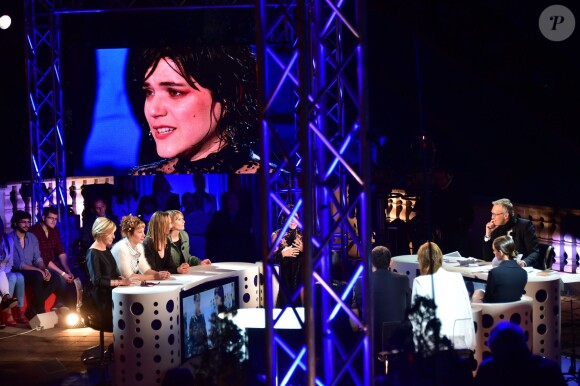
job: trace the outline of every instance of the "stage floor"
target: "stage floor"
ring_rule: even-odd
[[[97,385],[101,379],[100,367],[92,365],[88,366],[81,361],[81,354],[88,348],[99,344],[99,332],[89,328],[66,329],[54,328],[38,331],[31,331],[28,326],[19,325],[0,330],[0,377],[2,384],[11,385],[40,385],[57,386],[61,385],[74,386],[88,386]],[[572,328],[575,327],[576,334],[574,347],[576,356],[580,359],[580,301],[574,303],[574,324],[571,323],[570,302],[562,302],[562,359],[561,367],[564,374],[570,370],[570,357],[573,351]],[[105,347],[112,343],[113,338],[111,333],[105,333]],[[578,382],[570,380],[568,386],[578,386]],[[576,360],[576,375],[580,367],[580,361]],[[113,363],[107,369],[112,372]]]
[[[72,386],[89,385],[96,385],[100,380],[100,370],[95,366],[86,366],[81,360],[82,353],[88,348],[99,344],[99,332],[89,328],[81,328],[71,329],[53,328],[40,331],[33,331],[27,326],[19,325],[15,327],[10,327],[0,330],[0,377],[2,384],[11,385],[68,385]],[[105,344],[107,345],[113,341],[112,333],[105,333]]]

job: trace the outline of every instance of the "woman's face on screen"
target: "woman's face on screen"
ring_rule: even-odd
[[[197,84],[197,90],[191,87],[177,71],[174,62],[168,59],[162,59],[153,73],[144,81],[143,88],[145,92],[144,112],[153,137],[156,143],[157,152],[160,157],[166,158],[183,157],[193,161],[204,158],[220,149],[220,144],[217,134],[216,128],[222,107],[220,103],[216,103],[212,110],[212,96],[210,90],[204,88]]]

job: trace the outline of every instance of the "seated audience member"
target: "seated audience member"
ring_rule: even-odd
[[[477,302],[493,303],[518,301],[524,293],[524,289],[527,283],[527,272],[517,264],[515,260],[517,253],[514,242],[510,237],[504,236],[500,236],[493,241],[493,250],[495,257],[498,261],[499,265],[489,271],[487,282],[485,290],[475,290],[472,301]]]
[[[516,217],[514,207],[512,203],[509,199],[504,198],[492,202],[491,217],[490,221],[486,224],[483,248],[483,259],[487,261],[492,261],[493,257],[492,245],[494,239],[500,236],[510,236],[514,241],[516,250],[522,254],[522,258],[517,262],[521,267],[528,266],[540,269],[544,269],[544,262],[540,255],[538,242],[534,225],[530,220]]]
[[[58,210],[53,207],[45,207],[42,214],[41,221],[30,227],[30,232],[35,235],[38,240],[40,252],[45,265],[58,280],[59,284],[56,294],[55,308],[63,306],[74,307],[76,304],[71,295],[75,293],[74,277],[68,263],[68,258],[62,244],[60,233],[56,226],[58,219]]]
[[[442,253],[437,244],[430,242],[422,244],[418,251],[418,259],[421,276],[415,278],[412,289],[412,298],[414,303],[416,295],[435,300],[436,314],[441,323],[441,335],[449,338],[457,349],[467,348],[472,350],[475,346],[475,334],[470,299],[462,275],[455,272],[449,272],[442,268]]]
[[[126,175],[122,175],[115,178],[116,189],[112,199],[112,213],[119,219],[127,215],[136,215],[139,202],[139,194],[136,189],[134,184],[133,177]]]
[[[154,206],[153,211],[178,210],[180,209],[180,204],[179,195],[171,192],[172,189],[170,184],[164,174],[156,174],[153,179],[152,184],[152,194],[142,196],[140,200],[137,212],[140,213],[145,213],[143,206],[146,203],[152,203]]]
[[[185,263],[178,265],[175,264],[171,255],[171,247],[168,241],[171,228],[171,219],[169,214],[164,211],[156,211],[152,216],[147,229],[147,234],[143,242],[143,247],[146,259],[153,270],[160,271],[168,271],[173,274],[185,274],[189,272],[189,264]]]
[[[234,193],[227,193],[226,205],[214,214],[206,230],[206,256],[210,258],[215,262],[252,262],[257,260],[253,242],[252,231],[251,218],[245,217],[245,213],[240,206],[239,196]]]
[[[92,236],[95,240],[87,251],[87,266],[89,273],[91,285],[86,289],[92,299],[94,304],[98,309],[96,313],[99,319],[99,323],[105,331],[113,332],[112,297],[112,291],[114,287],[121,286],[127,286],[131,284],[130,279],[122,277],[119,273],[114,257],[109,249],[113,243],[116,226],[113,222],[105,217],[100,217],[95,220],[92,230]]]
[[[149,280],[164,280],[170,277],[169,271],[154,271],[149,265],[145,256],[142,243],[145,238],[144,228],[145,224],[137,216],[127,215],[122,218],[121,225],[121,234],[125,237],[113,245],[111,252],[115,259],[118,268],[122,276],[126,278],[142,281]]]
[[[89,204],[88,208],[90,209],[88,213],[83,220],[83,224],[81,230],[81,246],[83,251],[86,251],[92,244],[94,240],[92,234],[92,228],[93,224],[97,218],[104,217],[109,218],[116,226],[119,222],[119,219],[111,213],[108,213],[107,206],[103,198],[96,198]],[[115,238],[120,238],[119,232],[115,233]]]
[[[191,253],[203,260],[205,257],[205,235],[207,227],[212,217],[217,210],[217,204],[215,196],[205,191],[206,185],[205,176],[202,174],[196,174],[192,177],[195,189],[195,193],[187,192],[182,195],[182,204],[184,211],[185,225],[185,229],[189,236],[190,242]]]
[[[17,210],[12,217],[11,224],[13,231],[8,235],[13,239],[14,247],[13,262],[14,260],[13,270],[21,273],[24,277],[26,285],[30,286],[33,294],[33,299],[27,306],[25,314],[26,318],[30,320],[37,314],[45,312],[45,301],[58,287],[59,283],[57,277],[51,273],[45,265],[40,254],[38,239],[28,231],[31,224],[31,215],[21,210]]]
[[[13,253],[14,249],[13,240],[5,234],[4,223],[0,216],[0,292],[1,306],[0,325],[15,326],[16,322],[13,317],[12,310],[13,307],[18,307],[19,314],[22,313],[18,320],[19,323],[28,323],[21,310],[24,303],[24,280],[22,274],[15,272],[11,272],[13,264]],[[17,289],[17,296],[13,296],[16,289]],[[20,288],[16,288],[18,285]]]
[[[190,247],[188,234],[185,231],[185,223],[183,213],[178,210],[168,210],[171,220],[171,230],[168,238],[168,242],[171,248],[171,256],[175,265],[178,266],[186,262],[189,266],[204,265],[211,264],[211,260],[207,259],[201,260],[197,257],[190,254]]]
[[[383,327],[383,322],[402,322],[406,316],[411,304],[411,292],[408,276],[398,273],[390,271],[391,254],[388,248],[381,246],[377,246],[371,251],[372,261],[372,266],[371,283],[374,299],[374,337],[375,357],[378,352],[382,351]],[[364,307],[362,299],[362,288],[360,280],[354,287],[353,296],[352,308],[355,314],[360,315],[364,312]],[[358,325],[352,324],[353,328],[357,330]]]
[[[145,234],[147,230],[147,226],[153,214],[156,210],[156,204],[155,200],[153,196],[145,196],[141,197],[137,211],[137,215],[146,225],[145,230]]]
[[[563,386],[567,384],[557,362],[531,353],[527,344],[525,334],[519,326],[506,321],[501,321],[491,332],[489,339],[489,345],[492,355],[481,363],[475,379],[475,385],[480,386],[488,385],[503,386],[523,385],[530,386]]]

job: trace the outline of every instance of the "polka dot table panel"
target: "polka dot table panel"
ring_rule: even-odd
[[[391,267],[392,271],[407,275],[409,278],[410,285],[412,286],[415,277],[420,276],[418,263],[417,259],[417,255],[402,255],[393,257],[391,261]]]
[[[256,264],[259,270],[259,307],[265,307],[265,290],[264,286],[265,280],[264,271],[262,262],[257,262]],[[276,301],[279,290],[279,283],[275,276],[272,274],[273,288],[273,302],[275,306]],[[278,274],[280,269],[279,265],[274,265],[273,267]]]
[[[180,287],[171,285],[160,285],[153,287],[128,287],[125,293],[118,291],[113,291],[113,307],[115,370],[115,382],[116,386],[129,385],[133,386],[144,385],[161,385],[164,375],[168,370],[181,365],[180,306],[179,297]]]
[[[533,353],[546,357],[560,363],[561,357],[561,329],[560,286],[561,282],[559,276],[554,275],[552,276],[530,276],[527,284],[525,288],[525,293],[533,299],[533,312],[534,316],[533,321]]]
[[[529,349],[533,348],[533,316],[533,302],[531,298],[524,295],[521,300],[515,302],[503,303],[478,303],[471,306],[481,308],[481,332],[476,331],[476,338],[483,339],[477,342],[476,352],[480,352],[480,358],[483,360],[490,356],[489,341],[490,333],[497,324],[502,321],[506,321],[511,322],[520,326],[527,337]]]

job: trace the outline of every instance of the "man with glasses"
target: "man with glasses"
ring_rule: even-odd
[[[28,304],[25,315],[30,321],[36,314],[45,312],[45,301],[58,288],[58,280],[57,275],[52,275],[44,263],[40,253],[38,239],[28,231],[31,225],[31,215],[25,211],[17,210],[14,214],[11,220],[11,226],[13,230],[8,236],[13,238],[14,241],[13,270],[21,272],[24,277],[25,285],[31,287],[33,295],[32,301]]]
[[[486,225],[483,248],[483,259],[491,262],[494,256],[492,249],[493,242],[495,238],[506,235],[512,238],[515,244],[517,252],[522,255],[518,263],[521,267],[530,266],[539,269],[543,269],[543,262],[540,256],[539,247],[534,226],[530,220],[516,217],[513,205],[509,199],[504,198],[492,202],[491,219]]]
[[[59,286],[56,292],[57,296],[55,307],[69,306],[74,306],[69,293],[67,284],[73,283],[74,277],[69,266],[67,256],[62,244],[60,233],[56,225],[58,221],[58,210],[54,207],[50,207],[43,208],[42,218],[40,222],[30,227],[29,232],[35,235],[38,240],[40,253],[44,263],[51,273],[59,279]]]

